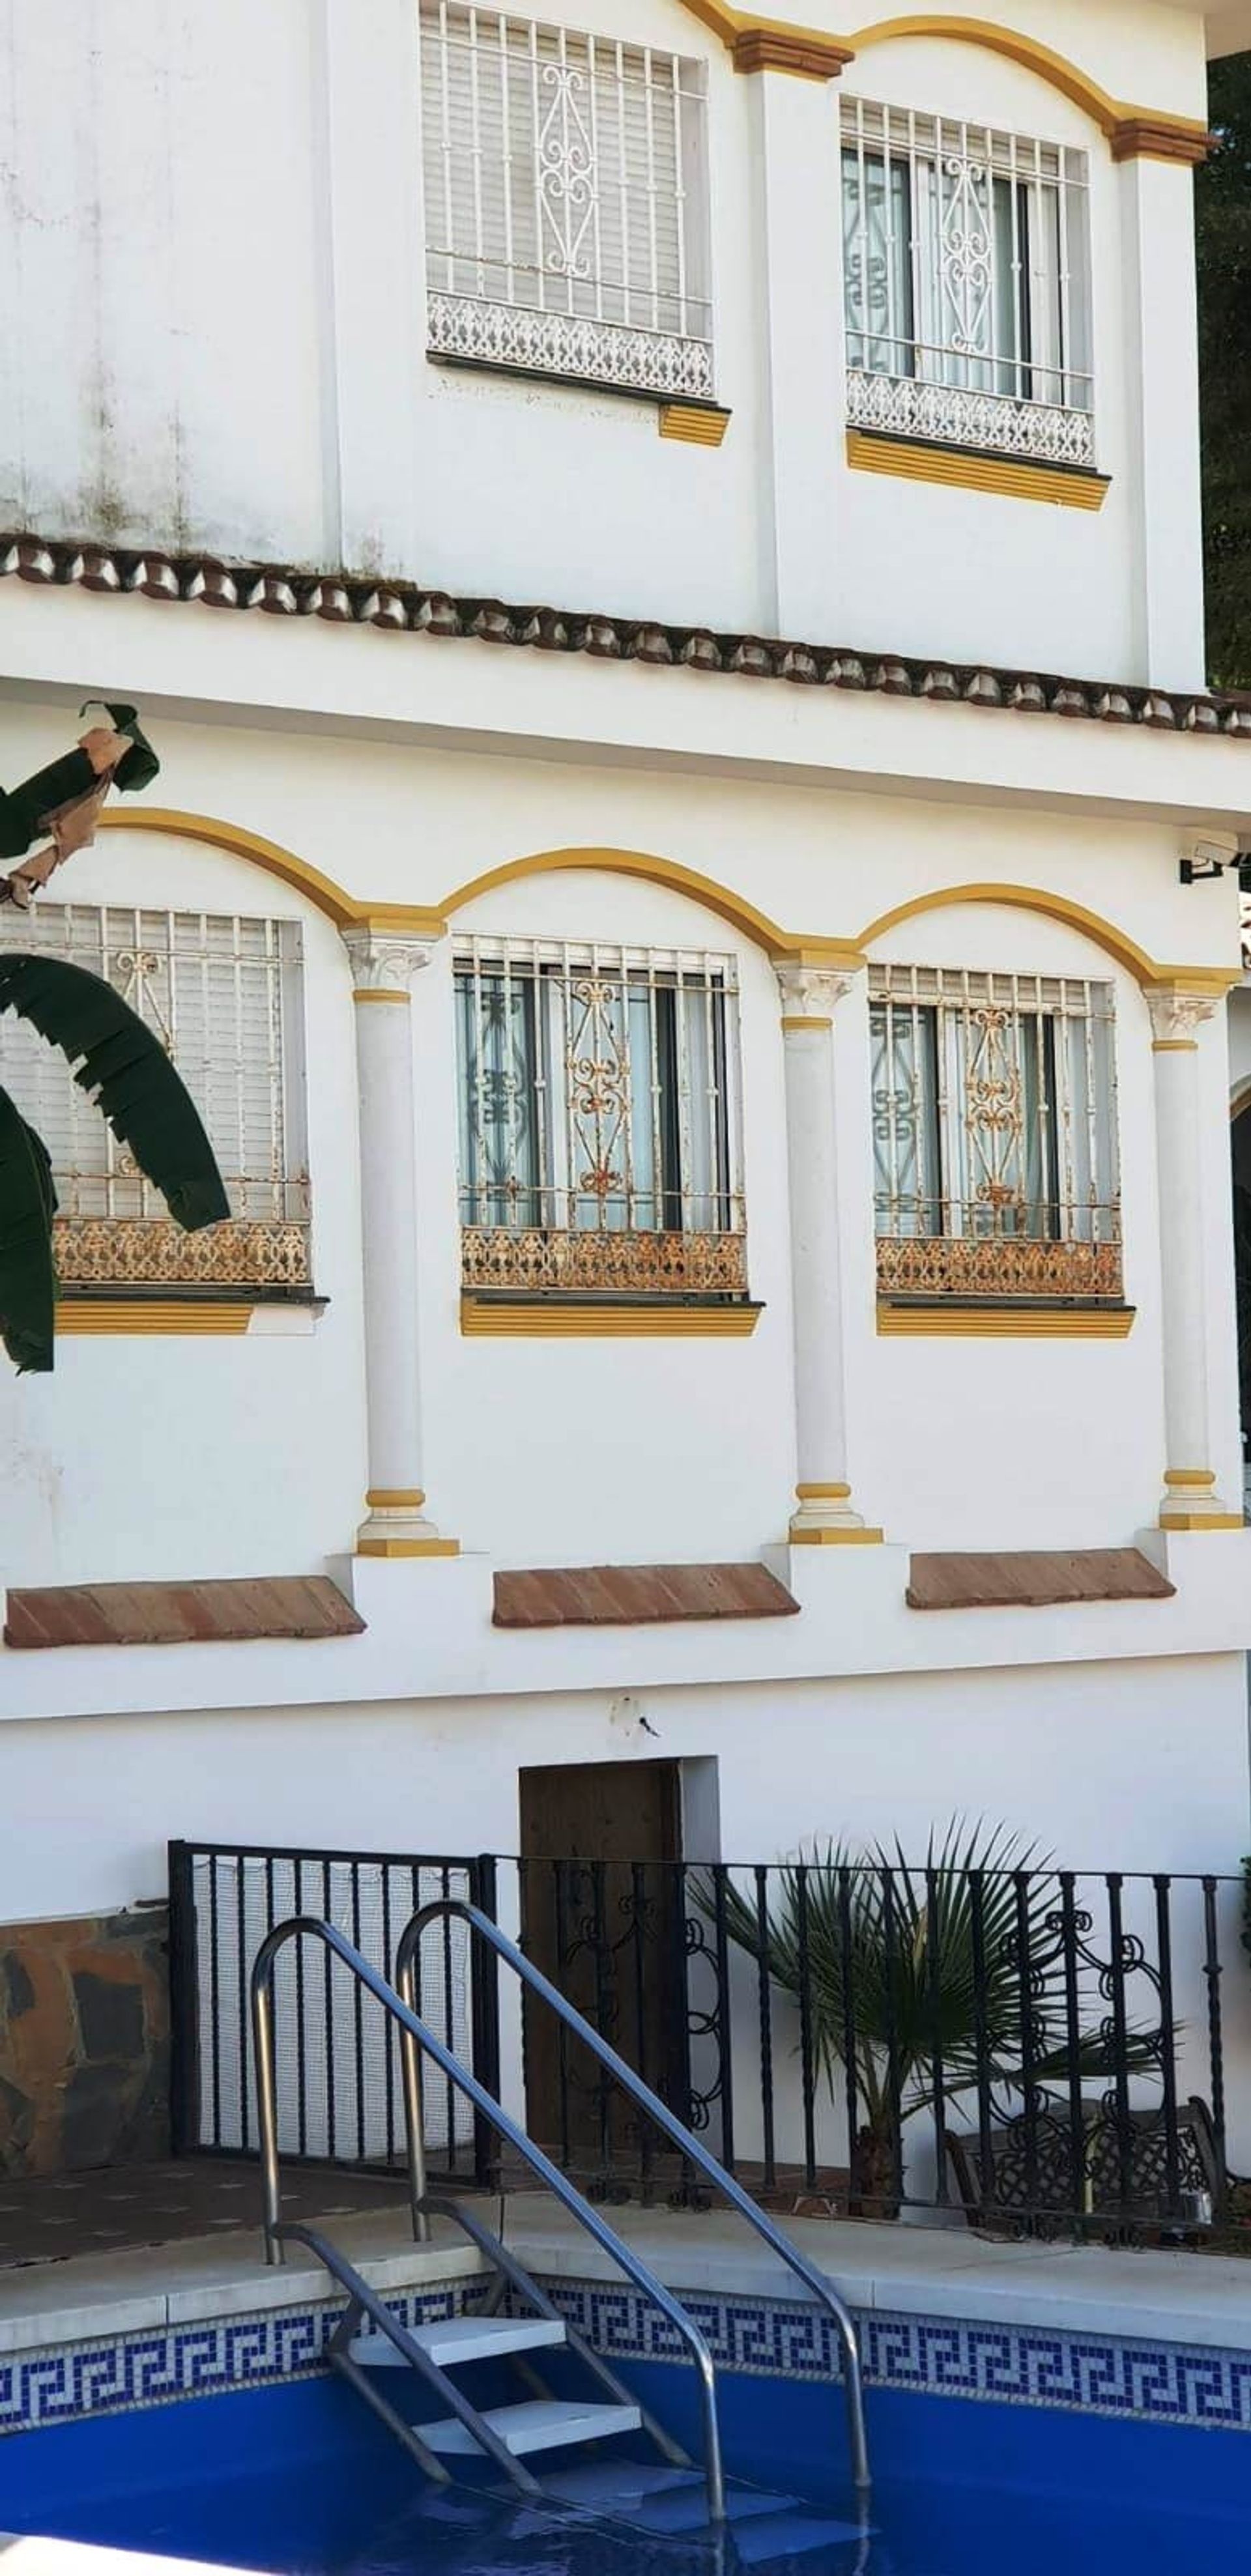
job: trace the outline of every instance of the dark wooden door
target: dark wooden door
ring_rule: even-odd
[[[687,2040],[679,1766],[665,1762],[624,1762],[525,1770],[520,1775],[523,1937],[529,1957],[681,2118],[687,2117]],[[530,2132],[571,2174],[607,2185],[645,2179],[659,2164],[664,2144],[575,2036],[564,2032],[550,2009],[527,1997],[525,2016],[527,2117]]]

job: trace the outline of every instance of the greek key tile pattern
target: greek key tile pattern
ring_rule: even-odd
[[[936,2320],[878,2311],[859,2318],[867,2383],[924,2393],[1251,2431],[1251,2353],[1141,2342],[957,2320]],[[835,2380],[841,2372],[832,2321],[808,2306],[691,2296],[683,2304],[707,2337],[718,2368],[777,2377]],[[554,2302],[598,2349],[609,2358],[679,2360],[683,2346],[667,2319],[631,2288],[552,2279],[545,2284]]]
[[[1251,2352],[1141,2342],[875,2311],[860,2318],[866,2379],[869,2385],[929,2394],[1251,2432]],[[0,2433],[25,2431],[90,2415],[125,2411],[302,2377],[318,2370],[343,2303],[331,2300],[306,2309],[273,2311],[0,2358]],[[841,2371],[831,2320],[806,2305],[692,2295],[683,2304],[706,2336],[718,2369],[778,2378],[836,2381]],[[631,2288],[555,2278],[544,2285],[560,2311],[609,2359],[681,2361],[684,2347],[669,2321]],[[399,2295],[387,2303],[405,2326],[435,2322],[475,2304],[486,2292],[475,2288]]]
[[[125,2411],[297,2378],[322,2367],[325,2347],[345,2305],[338,2299],[300,2310],[273,2310],[194,2325],[152,2329],[123,2336],[0,2357],[0,2434],[25,2431],[101,2413]],[[386,2302],[399,2322],[409,2327],[441,2321],[471,2305],[469,2296],[449,2290],[398,2295]]]

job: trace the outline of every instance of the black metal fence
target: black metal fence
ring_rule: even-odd
[[[737,2176],[776,2207],[882,2217],[933,2207],[1006,2231],[1116,2234],[1199,2229],[1228,2212],[1230,2108],[1251,2129],[1251,1982],[1239,1949],[1240,1884],[1231,1878],[825,1862],[756,1865],[279,1853],[172,1846],[179,2143],[240,2153],[255,2146],[243,2013],[247,1963],[269,1924],[301,1909],[327,1915],[385,1971],[408,1916],[438,1894],[472,1895]],[[576,2038],[504,1978],[499,1987],[460,1921],[432,1925],[422,1955],[422,2011],[494,2090],[503,2067],[509,2105],[574,2178],[595,2194],[685,2198],[695,2181]],[[295,1944],[281,1963],[277,2011],[283,2153],[386,2164],[404,2154],[395,2043],[377,2006],[330,1960],[303,1961]],[[431,2166],[461,2180],[500,2180],[491,2139],[438,2078],[426,2101]]]
[[[466,1897],[493,1914],[496,1906],[494,1863],[490,1856],[454,1857],[175,1843],[169,1845],[172,2036],[171,2125],[174,2154],[251,2154],[258,2142],[248,2000],[250,1965],[267,1931],[296,1914],[330,1920],[391,1982],[398,1938],[416,1910],[439,1897]],[[383,2009],[324,1947],[295,1942],[279,1955],[275,1973],[276,2080],[280,2155],[315,2162],[387,2166],[405,2154],[402,2090],[396,2029]],[[467,1926],[454,1919],[433,1923],[416,1958],[418,2007],[436,2032],[493,2092],[499,2088],[494,1974],[472,1958]],[[462,2095],[428,2068],[423,2108],[432,2179],[480,2181],[488,2168],[489,2139]]]

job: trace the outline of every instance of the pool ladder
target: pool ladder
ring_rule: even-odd
[[[579,2469],[541,2488],[524,2458],[642,2430],[661,2456],[662,2470],[621,2472],[657,2490],[663,2528],[686,2528],[696,2478],[688,2455],[643,2407],[496,2236],[463,2207],[426,2196],[421,2060],[426,2055],[639,2290],[661,2310],[684,2345],[697,2378],[702,2424],[704,2510],[714,2529],[743,2516],[747,2491],[727,2499],[713,2359],[705,2336],[690,2314],[416,2011],[416,1959],[423,1934],[436,1919],[457,1917],[576,2035],[681,2154],[737,2211],[830,2316],[839,2343],[852,2474],[862,2512],[870,2484],[858,2339],[852,2317],[838,2293],[705,2147],[485,1913],[466,1900],[444,1897],[416,1912],[399,1940],[394,1989],[332,1923],[313,1916],[294,1916],[267,1935],[252,1966],[251,1993],[267,2261],[281,2263],[287,2242],[303,2243],[347,2294],[348,2307],[331,2340],[329,2358],[435,2483],[448,2483],[447,2457],[484,2454],[530,2499],[562,2491],[571,2501],[607,2501],[609,2488]],[[274,2049],[274,1971],[282,1947],[302,1937],[320,1940],[382,2006],[399,2029],[413,2227],[418,2242],[428,2241],[432,2214],[455,2224],[492,2265],[494,2281],[485,2313],[410,2329],[402,2326],[345,2255],[318,2230],[281,2221]],[[460,2364],[505,2358],[531,2394],[511,2406],[476,2408],[449,2374]],[[589,2402],[552,2398],[531,2355],[559,2349],[574,2353],[606,2395]],[[448,2413],[414,2427],[374,2382],[377,2371],[404,2367],[433,2389]],[[528,2313],[500,2314],[505,2299]]]

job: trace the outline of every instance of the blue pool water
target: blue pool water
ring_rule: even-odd
[[[707,2576],[716,2563],[700,2540],[642,2537],[601,2515],[549,2513],[481,2489],[431,2490],[347,2388],[322,2379],[96,2419],[0,2441],[0,2527],[156,2549],[294,2576]],[[867,2404],[876,2483],[868,2538],[850,2532],[801,2557],[756,2556],[749,2522],[740,2523],[722,2561],[727,2576],[752,2568],[755,2576],[1246,2576],[1251,2567],[1251,2436],[871,2389]],[[850,2517],[839,2394],[821,2385],[726,2376],[720,2383],[726,2453],[734,2476],[805,2500],[837,2525]],[[674,2430],[694,2442],[690,2381],[666,2364],[630,2365],[630,2384]],[[634,2436],[621,2454],[652,2457]]]

